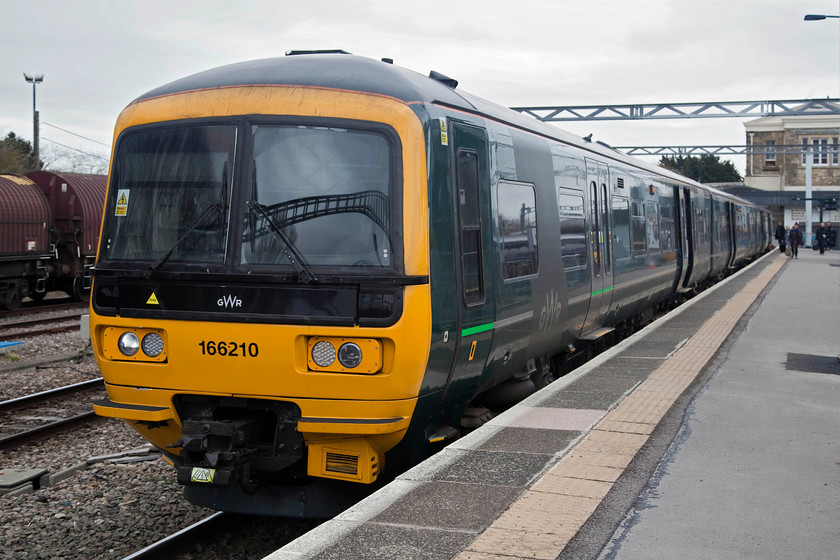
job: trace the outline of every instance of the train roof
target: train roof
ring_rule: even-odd
[[[633,158],[604,144],[590,142],[556,127],[457,89],[457,81],[434,71],[427,76],[393,64],[387,59],[380,61],[339,51],[292,51],[284,57],[276,57],[236,63],[204,71],[176,80],[145,93],[131,103],[136,103],[147,99],[190,91],[250,85],[294,85],[344,90],[383,95],[409,103],[424,103],[441,105],[493,119],[626,164],[674,180],[704,188],[718,196],[748,204],[747,201],[709,187],[670,171]]]

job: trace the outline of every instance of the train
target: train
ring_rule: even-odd
[[[433,70],[428,77],[392,63],[342,52],[292,51],[283,56],[232,64],[184,77],[141,95],[124,109],[116,123],[106,205],[91,295],[91,341],[108,393],[93,406],[99,415],[124,419],[170,462],[189,502],[218,510],[293,517],[330,517],[506,407],[561,376],[577,358],[631,333],[655,310],[669,306],[766,252],[771,244],[770,214],[757,206],[459,90],[456,80]]]
[[[101,224],[107,177],[100,175],[44,171],[35,171],[24,175],[0,175],[0,307],[9,310],[16,309],[25,297],[40,302],[50,291],[62,291],[80,301],[88,301],[91,283],[91,270],[99,244],[99,231]]]

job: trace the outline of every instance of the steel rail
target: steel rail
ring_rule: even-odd
[[[106,420],[102,417],[97,417],[93,411],[89,411],[75,416],[40,426],[21,432],[0,438],[0,450],[6,450],[15,448],[26,443],[41,439],[46,436],[86,423],[91,420]]]
[[[158,558],[173,554],[178,547],[182,547],[192,539],[194,539],[205,531],[212,530],[216,524],[221,522],[220,518],[228,515],[223,512],[216,512],[208,517],[178,531],[129,555],[122,558],[122,560],[140,560],[150,558]]]
[[[79,392],[104,386],[104,382],[102,378],[98,378],[90,380],[52,389],[3,401],[0,402],[0,412],[12,410],[39,403],[56,397]]]
[[[57,334],[75,331],[80,328],[80,323],[57,327],[53,327],[11,334],[0,335],[0,341],[9,341],[26,338],[31,338],[37,336],[48,334]]]

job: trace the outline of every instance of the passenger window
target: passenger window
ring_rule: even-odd
[[[503,279],[513,279],[536,274],[538,270],[537,219],[535,190],[532,185],[500,181],[497,192],[499,213],[498,218],[501,242],[501,264]]]
[[[560,223],[560,236],[562,261],[567,277],[567,283],[570,288],[587,283],[589,279],[586,270],[587,259],[584,212],[584,199],[582,191],[571,189],[558,189],[558,208]]]
[[[632,238],[632,257],[646,254],[646,234],[645,219],[643,203],[639,201],[631,201]]]
[[[471,150],[459,149],[457,155],[457,179],[462,248],[462,262],[464,299],[467,306],[479,304],[484,300],[482,269],[481,230],[479,194],[479,169],[477,153]]]
[[[612,233],[613,241],[613,247],[616,259],[624,259],[630,257],[630,216],[629,203],[627,199],[623,197],[613,197],[612,201],[614,225]]]
[[[590,201],[590,243],[593,249],[593,267],[595,276],[600,276],[601,270],[601,233],[600,217],[598,205],[598,189],[595,182],[591,182]]]
[[[660,249],[660,234],[659,211],[658,203],[649,201],[645,203],[646,215],[646,231],[648,250],[652,251]]]
[[[612,256],[611,242],[610,238],[611,232],[609,222],[608,197],[607,186],[603,182],[601,185],[601,224],[604,231],[603,248],[604,246],[604,268],[607,275],[611,274]]]

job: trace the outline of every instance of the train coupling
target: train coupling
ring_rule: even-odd
[[[227,486],[237,482],[250,483],[259,473],[276,472],[300,461],[302,455],[295,453],[286,454],[273,452],[281,451],[284,445],[276,446],[271,427],[266,424],[265,419],[259,416],[249,416],[225,420],[189,419],[184,421],[182,427],[182,437],[168,447],[181,448],[177,478],[179,483],[189,485]],[[272,445],[265,444],[272,441]]]

